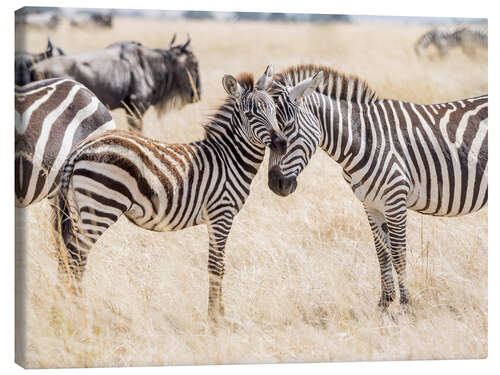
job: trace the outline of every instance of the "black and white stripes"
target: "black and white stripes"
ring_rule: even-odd
[[[473,55],[477,47],[487,48],[488,44],[488,32],[487,25],[479,24],[478,25],[472,24],[463,24],[461,25],[456,25],[442,26],[434,28],[422,35],[415,43],[415,53],[420,56],[428,53],[428,48],[433,45],[437,48],[440,57],[444,57],[452,47],[461,47],[464,53],[469,55]]]
[[[59,78],[40,81],[20,87],[16,85],[15,96],[15,184],[16,206],[25,207],[47,197],[51,198],[55,196],[60,171],[66,158],[75,145],[90,135],[115,128],[114,121],[104,105],[87,89],[82,85],[72,80]]]
[[[457,216],[474,212],[486,205],[488,197],[488,149],[488,95],[443,104],[421,105],[394,100],[378,99],[372,90],[357,78],[346,76],[327,67],[304,65],[290,68],[276,76],[271,92],[277,106],[277,119],[289,143],[288,151],[281,158],[271,155],[269,169],[269,186],[276,193],[284,196],[293,192],[297,184],[296,179],[319,146],[342,166],[345,178],[358,198],[363,204],[371,226],[381,270],[382,292],[380,304],[385,309],[395,296],[392,266],[397,270],[400,293],[400,302],[404,304],[409,300],[406,288],[406,221],[407,209],[438,216]]]

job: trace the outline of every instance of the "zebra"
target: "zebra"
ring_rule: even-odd
[[[81,84],[70,79],[56,78],[36,82],[23,86],[16,86],[15,92],[15,203],[17,207],[26,207],[45,198],[52,200],[56,195],[59,177],[64,161],[75,145],[90,135],[115,128],[115,124],[109,112],[93,93]]]
[[[442,26],[434,28],[422,35],[417,41],[414,46],[416,54],[419,56],[423,55],[430,45],[434,45],[437,49],[441,58],[445,56],[451,48],[460,46],[465,54],[472,55],[475,53],[475,47],[478,46],[486,49],[488,45],[488,33],[487,26],[481,24],[477,25],[468,25],[460,24],[462,25]]]
[[[104,231],[116,222],[120,216],[124,215],[137,226],[153,231],[174,231],[205,223],[208,227],[209,245],[208,266],[209,282],[208,315],[216,324],[224,314],[222,299],[222,281],[225,270],[224,259],[226,241],[234,218],[242,208],[250,192],[251,183],[264,157],[266,145],[280,155],[286,151],[286,141],[278,129],[274,103],[266,91],[272,80],[274,69],[270,64],[255,85],[252,74],[242,73],[237,79],[230,75],[224,75],[222,83],[227,95],[226,100],[204,126],[205,136],[202,140],[185,144],[168,144],[134,133],[122,131],[112,131],[87,139],[68,157],[62,173],[55,227],[61,234],[65,256],[60,259],[60,270],[68,272],[77,290],[87,261],[88,252]]]
[[[371,88],[359,78],[340,73],[326,66],[299,65],[291,67],[276,75],[269,91],[275,101],[278,123],[289,143],[287,152],[280,157],[271,151],[268,174],[268,185],[277,195],[286,196],[294,192],[297,186],[297,178],[319,146],[342,167],[344,178],[362,203],[370,225],[379,262],[381,278],[381,296],[379,305],[384,311],[396,297],[392,269],[392,264],[397,272],[401,305],[405,309],[410,297],[406,287],[406,222],[408,209],[429,215],[454,217],[478,211],[487,204],[488,190],[488,128],[488,95],[440,104],[421,105],[397,100],[379,99]]]

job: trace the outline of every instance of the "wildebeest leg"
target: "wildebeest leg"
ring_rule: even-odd
[[[122,102],[125,109],[127,113],[127,121],[131,129],[136,131],[141,132],[143,127],[143,116],[145,112],[144,104],[140,103],[139,104],[131,99],[132,96]]]
[[[391,245],[389,235],[388,225],[383,214],[377,210],[365,207],[365,211],[371,228],[380,268],[381,286],[381,296],[379,302],[379,307],[385,311],[390,304],[395,298],[395,288],[392,270],[391,252],[390,254]]]

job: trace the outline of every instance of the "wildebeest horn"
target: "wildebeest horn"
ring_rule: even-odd
[[[187,41],[182,47],[182,49],[184,49],[189,45],[191,41],[191,37],[188,31],[187,36]]]
[[[174,33],[173,37],[170,43],[170,47],[171,49],[174,45],[174,44],[176,37],[176,33]]]
[[[49,52],[51,52],[53,48],[53,47],[50,37],[48,37],[48,42],[46,51]]]

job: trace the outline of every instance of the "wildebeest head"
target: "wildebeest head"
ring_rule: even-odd
[[[24,85],[32,81],[33,81],[32,73],[31,69],[34,64],[40,61],[50,58],[54,56],[60,56],[65,54],[62,49],[58,47],[53,45],[49,37],[48,39],[48,43],[45,51],[38,54],[36,54],[25,52],[15,52],[15,85]]]
[[[170,48],[166,51],[168,63],[168,74],[170,82],[167,96],[159,103],[160,111],[168,109],[165,107],[181,107],[187,104],[196,102],[201,99],[201,87],[198,60],[194,54],[191,45],[191,38],[188,33],[188,39],[184,44],[174,45],[176,37],[175,34],[170,43]]]

